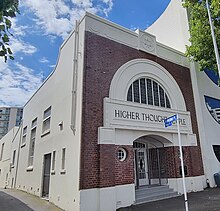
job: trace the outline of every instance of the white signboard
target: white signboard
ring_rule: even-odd
[[[176,131],[176,122],[174,121],[172,126],[166,129],[164,125],[164,120],[178,112],[179,116],[179,122],[182,133],[192,133],[192,129],[191,125],[190,114],[189,112],[180,111],[164,108],[146,105],[144,104],[134,103],[125,101],[113,100],[105,97],[104,102],[104,126],[107,127],[117,128],[132,129],[140,130],[155,131],[162,131],[167,132]]]

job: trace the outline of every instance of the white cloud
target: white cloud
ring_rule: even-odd
[[[93,13],[103,13],[107,16],[111,10],[113,6],[113,0],[101,0],[97,1],[91,0],[73,0],[69,1],[57,0],[26,0],[21,2],[21,6],[28,8],[28,11],[32,11],[36,17],[35,21],[38,26],[48,35],[52,34],[60,37],[65,38],[68,34],[73,28],[76,20],[77,20],[87,11]]]
[[[55,68],[56,67],[55,63],[54,65],[50,65],[51,68]]]
[[[49,61],[46,57],[42,57],[39,61],[41,63],[49,63]]]
[[[78,21],[86,11],[90,12],[94,14],[101,13],[107,16],[113,6],[113,0],[62,0],[26,0],[24,1],[20,1],[20,6],[24,8],[25,13],[31,13],[35,15],[34,19],[35,25],[19,25],[16,19],[12,19],[12,32],[15,36],[10,39],[10,47],[15,55],[17,53],[22,53],[30,55],[34,54],[38,49],[31,44],[24,41],[23,38],[28,36],[27,34],[39,32],[39,29],[41,34],[46,34],[50,39],[54,43],[57,36],[61,37],[64,39],[74,27],[76,19]],[[12,65],[10,63],[6,63],[2,60],[0,60],[0,105],[7,106],[23,106],[41,84],[42,78],[43,78],[42,73],[37,74],[31,69],[17,62]],[[47,57],[43,57],[38,61],[42,63],[48,63]],[[20,61],[25,62],[25,57],[19,55]],[[50,67],[55,67],[55,65],[51,65]],[[33,31],[37,29],[38,31]]]
[[[23,41],[24,40],[13,38],[13,36],[10,40],[11,43],[10,48],[12,49],[13,53],[21,52],[27,54],[32,54],[36,52],[37,50],[38,49],[34,46],[30,44]]]
[[[41,80],[42,76],[40,75],[36,75],[33,70],[24,66],[19,63],[15,63],[15,67],[11,68],[7,63],[4,63],[1,59],[0,61],[0,97],[1,95],[0,101],[0,105],[5,106],[23,106],[31,96],[41,84]]]
[[[20,36],[25,36],[26,34],[25,30],[26,31],[29,27],[28,26],[20,25],[18,27],[17,23],[17,19],[15,18],[11,18],[12,25],[11,30],[12,28],[12,33],[15,37]]]
[[[103,9],[104,14],[105,14],[107,17],[109,13],[112,9],[113,7],[113,1],[111,0],[103,0],[103,1],[107,6],[107,7]]]

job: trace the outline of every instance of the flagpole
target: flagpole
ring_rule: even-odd
[[[183,159],[182,145],[181,142],[180,130],[179,121],[179,115],[177,114],[176,113],[177,117],[177,127],[178,133],[179,149],[180,153],[181,167],[182,176],[183,188],[184,194],[185,206],[185,210],[188,211],[188,202],[186,189],[185,178],[184,164]]]
[[[218,72],[219,78],[220,76],[220,61],[218,49],[215,36],[214,31],[214,27],[212,21],[210,10],[210,6],[209,5],[208,0],[206,0],[206,5],[208,13],[210,27],[213,41],[214,49],[215,54],[217,63]]]

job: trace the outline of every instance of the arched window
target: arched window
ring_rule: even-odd
[[[158,106],[158,107],[171,108],[170,102],[168,97],[166,93],[162,87],[155,81],[151,79],[147,78],[140,78],[132,83],[129,88],[128,90],[127,97],[127,101],[135,102],[144,104]]]

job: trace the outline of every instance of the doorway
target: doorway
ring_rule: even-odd
[[[43,175],[43,182],[42,193],[42,197],[48,198],[49,196],[50,181],[51,165],[51,154],[48,154],[44,155],[44,160]]]
[[[134,141],[133,145],[134,151],[134,159],[135,181],[135,185],[136,189],[137,189],[142,186],[149,186],[162,185],[167,184],[167,177],[166,152],[164,146],[164,144],[153,137],[149,137],[145,136],[145,137],[138,138],[138,139]]]
[[[143,186],[143,185],[147,185],[149,184],[148,171],[148,166],[147,153],[146,144],[141,143],[137,142],[134,142],[134,146],[133,144],[135,155],[135,177],[136,187]]]

